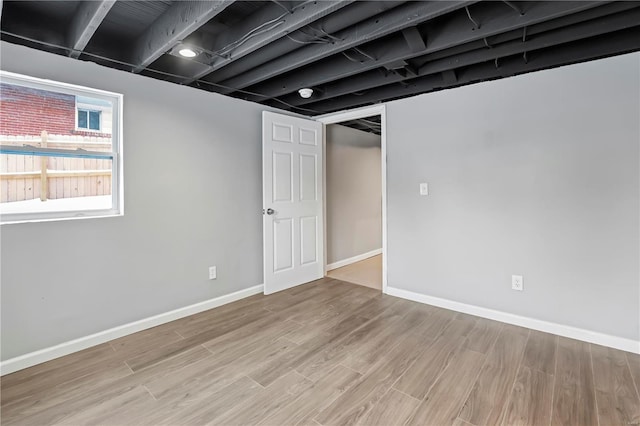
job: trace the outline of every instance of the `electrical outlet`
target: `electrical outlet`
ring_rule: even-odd
[[[512,275],[512,289],[518,291],[523,291],[523,276],[519,275]]]
[[[209,267],[209,279],[212,280],[216,279],[217,277],[217,270],[216,266],[213,266]]]

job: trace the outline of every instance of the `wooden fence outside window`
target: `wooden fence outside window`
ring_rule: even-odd
[[[111,160],[55,157],[44,157],[24,155],[0,154],[0,203],[38,199],[42,200],[107,195],[111,195],[111,177],[112,169]],[[44,130],[40,136],[0,136],[0,144],[15,146],[31,145],[41,147],[57,148],[74,150],[79,148],[91,151],[108,152],[112,150],[112,138],[93,137],[70,135],[49,135]]]

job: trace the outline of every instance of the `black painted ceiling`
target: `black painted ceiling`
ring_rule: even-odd
[[[1,36],[4,40],[156,78],[249,100],[308,115],[316,115],[447,88],[640,50],[640,2],[581,1],[577,2],[551,1],[481,1],[235,1],[229,0],[207,1],[5,1],[2,5]],[[174,53],[183,44],[196,48],[200,54],[191,60]],[[305,100],[296,93],[302,87],[314,88],[314,95]],[[358,123],[363,130],[376,132],[376,122]]]

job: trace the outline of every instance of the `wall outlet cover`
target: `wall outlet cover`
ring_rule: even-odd
[[[216,266],[212,266],[210,267],[209,268],[209,279],[212,280],[217,278],[217,270]]]
[[[512,289],[518,291],[523,291],[523,276],[519,275],[512,275]]]

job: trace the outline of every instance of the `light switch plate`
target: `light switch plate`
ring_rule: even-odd
[[[420,195],[428,195],[428,183],[420,183]]]

